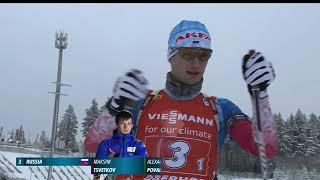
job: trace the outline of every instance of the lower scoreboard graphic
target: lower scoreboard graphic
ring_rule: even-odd
[[[91,166],[91,173],[94,174],[157,174],[161,172],[161,158],[145,158],[135,157],[119,158],[121,157],[115,158],[106,158],[102,159],[79,157],[75,158],[59,157],[50,158],[22,157],[16,157],[16,166]]]

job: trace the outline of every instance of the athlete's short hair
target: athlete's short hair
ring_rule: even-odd
[[[126,120],[131,118],[133,121],[133,115],[130,111],[124,110],[121,111],[116,114],[115,121],[117,126],[121,120]]]

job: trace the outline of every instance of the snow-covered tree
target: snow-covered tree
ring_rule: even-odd
[[[9,139],[15,140],[14,139],[14,130],[11,130],[9,133]]]
[[[99,112],[100,113],[102,113],[106,108],[106,102],[100,107]]]
[[[319,143],[320,143],[320,116],[318,116],[318,126],[314,128],[318,129],[318,134],[317,138]]]
[[[66,148],[69,149],[73,149],[77,147],[76,143],[76,139],[78,124],[76,115],[73,107],[70,103],[64,114],[59,124],[58,125],[58,130],[57,137],[64,142]]]
[[[38,144],[38,142],[39,134],[37,133],[34,143],[34,144]]]
[[[316,126],[316,127],[320,126],[320,121],[316,114],[315,113],[311,113],[309,116],[309,120],[308,123],[312,126]]]
[[[81,132],[82,130],[82,134],[83,138],[87,134],[89,129],[98,116],[100,112],[99,111],[98,103],[97,103],[94,98],[92,101],[92,104],[90,108],[88,109],[86,109],[86,116],[83,120],[82,125],[83,130],[82,128]]]
[[[46,148],[50,148],[51,146],[51,139],[48,138],[50,137],[46,137],[45,141],[43,146]]]
[[[21,124],[19,129],[16,129],[15,134],[15,141],[22,141],[20,142],[25,143],[26,142],[25,135],[22,125]]]
[[[279,114],[274,114],[274,119],[276,123],[277,127],[278,136],[280,149],[280,154],[286,154],[286,152],[288,148],[288,143],[287,139],[289,139],[284,137],[288,137],[285,125],[285,122],[283,118],[281,113],[277,113]]]
[[[3,128],[5,127],[1,126],[0,127],[0,138],[2,138]]]
[[[290,156],[294,156],[294,154],[296,151],[297,145],[296,134],[295,130],[296,124],[294,117],[291,113],[290,115],[286,122],[285,123],[286,128],[285,132],[283,136],[283,142],[286,144],[285,149],[286,154]]]
[[[315,115],[317,114],[312,113],[309,115],[309,119],[308,123],[311,128],[312,126],[312,132],[311,132],[312,134],[311,135],[316,137],[316,141],[320,144],[320,115],[319,118]]]
[[[46,143],[47,137],[45,131],[42,131],[40,137],[39,141],[40,141],[41,146],[44,147]]]
[[[29,138],[28,137],[27,145],[29,146],[33,145],[31,143],[31,139]]]
[[[306,155],[307,148],[306,145],[306,136],[305,131],[306,133],[306,125],[307,119],[305,114],[299,109],[298,109],[296,113],[295,118],[296,126],[293,128],[295,128],[294,133],[297,142],[296,157],[302,157]]]
[[[310,157],[310,158],[315,156],[315,155],[319,154],[320,150],[320,143],[318,139],[319,134],[319,130],[320,126],[319,120],[315,114],[313,113],[312,112],[309,116],[309,118],[306,130],[306,151],[306,156]]]
[[[306,135],[305,144],[305,156],[312,158],[313,157],[319,153],[320,146],[316,141],[316,137],[311,135],[307,136]],[[309,127],[307,127],[307,131],[311,131],[313,130]]]

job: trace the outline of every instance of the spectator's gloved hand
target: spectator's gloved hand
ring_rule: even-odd
[[[114,115],[118,112],[124,109],[131,108],[133,108],[136,102],[137,101],[146,98],[146,97],[148,90],[148,82],[144,76],[143,72],[140,71],[135,69],[131,69],[122,76],[119,77],[116,82],[113,88],[113,97],[108,101],[107,106],[108,109],[110,114]]]
[[[117,153],[110,148],[109,147],[110,155],[109,153],[108,157],[115,157]]]
[[[243,77],[247,84],[249,93],[252,95],[253,92],[252,89],[253,86],[258,86],[260,90],[260,98],[268,97],[267,92],[267,88],[274,79],[275,77],[275,73],[272,65],[271,62],[267,61],[264,56],[259,52],[254,51],[256,50],[250,50],[242,59],[242,71]]]

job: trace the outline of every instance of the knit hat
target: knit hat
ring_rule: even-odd
[[[170,58],[174,56],[177,52],[176,48],[183,47],[199,47],[207,49],[211,49],[211,40],[210,35],[207,28],[206,29],[205,25],[197,21],[193,21],[183,20],[172,29],[169,36],[168,45],[168,49],[167,58],[170,62]]]

